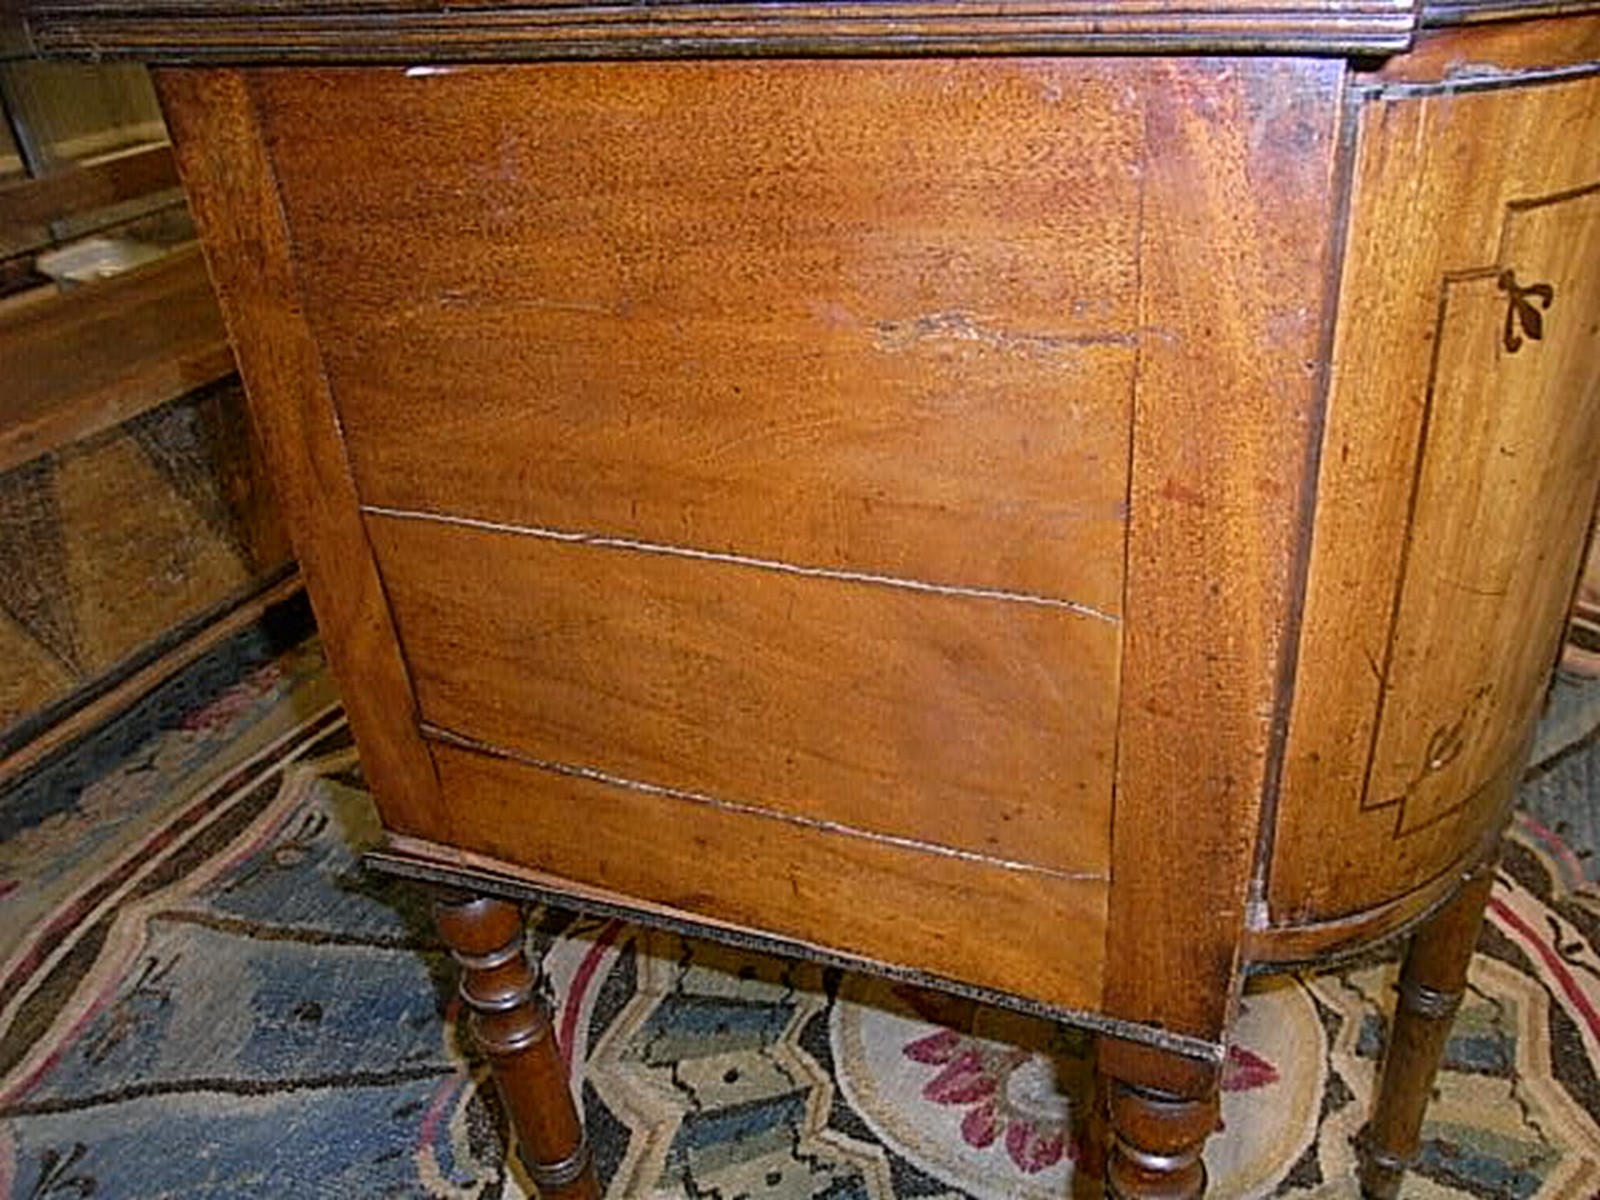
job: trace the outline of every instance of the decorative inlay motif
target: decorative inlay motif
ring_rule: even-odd
[[[1580,462],[1587,430],[1600,416],[1581,383],[1591,357],[1579,326],[1546,340],[1546,318],[1559,291],[1582,312],[1598,283],[1588,249],[1600,236],[1600,183],[1507,204],[1496,255],[1490,264],[1448,272],[1443,276],[1429,372],[1413,462],[1410,529],[1402,552],[1386,649],[1371,663],[1381,686],[1366,767],[1361,809],[1393,812],[1396,838],[1429,828],[1467,807],[1496,804],[1524,727],[1506,723],[1504,713],[1532,711],[1555,646],[1520,645],[1518,630],[1559,626],[1559,610],[1570,595],[1569,571],[1577,571],[1578,546],[1563,547],[1559,557],[1539,558],[1523,539],[1483,542],[1480,526],[1490,512],[1508,528],[1528,528],[1558,512],[1585,509],[1594,493]],[[1502,370],[1503,360],[1531,340],[1545,343],[1545,350],[1522,370]],[[1548,482],[1535,485],[1528,472],[1536,468]],[[1539,281],[1524,284],[1518,271]]]
[[[1523,335],[1536,341],[1543,339],[1543,311],[1549,310],[1554,298],[1553,286],[1545,282],[1524,287],[1518,284],[1514,270],[1508,268],[1500,274],[1496,285],[1509,296],[1503,335],[1503,343],[1508,353],[1517,353],[1523,345]],[[1532,300],[1540,301],[1536,306]]]

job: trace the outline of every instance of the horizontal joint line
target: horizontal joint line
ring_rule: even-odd
[[[860,829],[840,822],[782,812],[695,791],[637,780],[591,767],[545,759],[484,742],[425,721],[420,724],[424,736],[444,744],[509,761],[563,777],[576,778],[646,794],[698,804],[731,813],[774,820],[806,828],[982,864],[986,866],[1030,873],[1071,881],[1107,881],[1105,872],[1067,871],[1022,861],[1005,859],[913,838]]]
[[[1120,618],[1080,602],[1023,592],[925,581],[896,576],[798,564],[750,556],[593,533],[512,524],[454,515],[365,504],[361,506],[363,513],[394,519],[430,522],[598,548],[662,555],[777,572],[791,575],[892,588],[953,597],[1007,602],[1063,610],[1086,618],[1120,625]]]

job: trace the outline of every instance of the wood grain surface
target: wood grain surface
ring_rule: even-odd
[[[298,256],[306,311],[320,342],[364,501],[955,585],[1020,591],[1114,613],[1121,604],[1130,393],[1140,332],[1135,309],[1141,70],[1114,63],[847,63],[780,62],[482,68],[418,75],[396,70],[263,72],[254,79]]]
[[[177,168],[169,145],[153,145],[113,155],[87,165],[70,165],[45,176],[7,182],[0,186],[0,248],[22,242],[29,233],[60,220],[178,188]]]
[[[1352,76],[1361,85],[1381,84],[1389,88],[1391,96],[1401,89],[1447,83],[1466,88],[1502,86],[1543,73],[1566,74],[1600,63],[1600,19],[1584,16],[1553,17],[1541,20],[1509,20],[1451,28],[1430,29],[1421,34],[1409,53],[1359,67]],[[1600,0],[1584,0],[1571,6],[1574,11],[1600,10]],[[1489,9],[1489,5],[1476,5],[1470,0],[1463,7]]]
[[[427,708],[454,690],[446,726],[523,752],[698,794],[756,805],[772,786],[790,813],[1011,856],[1019,845],[1051,869],[1104,870],[1099,761],[1059,774],[1081,746],[1101,754],[1099,706],[1111,696],[1075,639],[999,676],[1044,722],[976,725],[960,804],[886,798],[867,783],[907,769],[930,727],[953,727],[947,658],[979,656],[979,631],[1014,662],[1014,622],[945,628],[911,658],[888,621],[805,598],[798,642],[784,643],[789,599],[732,614],[707,555],[757,559],[797,595],[806,573],[861,573],[892,589],[992,590],[1035,607],[1082,606],[1091,618],[1134,611],[1121,703],[1111,1007],[1189,1037],[1218,1039],[1226,1018],[1292,633],[1326,313],[1340,65],[1312,61],[724,63],[254,73],[251,78],[299,258],[305,313],[320,343],[363,499],[375,512],[522,526],[537,550],[412,555],[389,577]],[[932,689],[877,683],[860,710],[810,681],[788,693],[716,646],[712,628],[726,622],[787,666],[839,641],[851,621]],[[681,576],[659,625],[608,600],[603,576],[557,586],[535,565],[565,539],[647,543],[650,571]],[[526,638],[536,606],[472,598],[472,578],[504,571],[498,596],[528,596],[647,648],[639,680],[575,633],[556,646],[558,674],[588,682],[578,704],[559,705]],[[765,749],[746,762],[711,739],[724,718],[710,681],[679,689],[685,647],[755,697],[737,744],[799,742],[812,777],[785,776]],[[1014,835],[972,783],[996,767],[1027,781]],[[827,723],[844,704],[882,756],[849,762]],[[430,167],[420,175],[355,130],[381,120]],[[953,760],[924,752],[913,779],[954,779]],[[470,644],[527,647],[493,662]],[[1124,502],[1136,529],[1123,576]],[[1180,861],[1150,853],[1183,833]],[[1079,730],[1059,720],[1073,706],[1090,714]],[[406,592],[434,570],[431,595]]]
[[[1136,397],[1106,1004],[1109,1012],[1193,1036],[1220,1040],[1230,1013],[1265,793],[1271,780],[1310,500],[1306,486],[1317,423],[1335,204],[1335,132],[1341,94],[1341,65],[1308,60],[1156,63],[1148,86],[1141,266],[1141,323],[1168,331],[1142,344]]]
[[[1247,952],[1327,948],[1414,917],[1499,819],[1558,631],[1594,500],[1600,267],[1600,83],[1554,58],[1521,90],[1499,65],[1463,83],[1460,51],[1428,43],[1413,80],[1310,58],[716,62],[170,72],[163,79],[229,317],[308,554],[307,571],[392,831],[622,897],[1142,1025],[1146,1039],[1218,1059]],[[1512,63],[1531,63],[1554,44],[1488,37]],[[661,5],[643,21],[687,19],[687,6]]]
[[[535,758],[723,802],[1069,873],[1104,876],[1107,870],[1119,635],[1114,625],[1036,604],[827,578],[626,548],[373,515],[368,523],[426,723]]]
[[[1519,89],[1503,86],[1467,93],[1378,84],[1362,94],[1355,193],[1301,658],[1270,887],[1273,924],[1333,919],[1404,894],[1460,864],[1504,812],[1509,789],[1489,784],[1520,760],[1557,649],[1594,504],[1600,404],[1600,142],[1579,133],[1600,121],[1600,80],[1588,78]]]
[[[819,944],[836,951],[948,977],[1066,1009],[1093,1009],[1098,1006],[1104,948],[1105,882],[1069,879],[899,846],[834,830],[822,830],[541,770],[525,764],[450,746],[436,746],[443,795],[462,806],[453,845],[514,864],[537,863],[547,874],[690,914]],[[1040,935],[1048,936],[1052,953],[1039,953]]]
[[[448,813],[440,806],[433,764],[416,728],[416,706],[366,534],[318,349],[300,311],[291,244],[245,79],[237,71],[158,71],[155,80],[175,143],[180,170],[206,250],[208,265],[251,400],[251,413],[327,650],[381,815],[396,830],[434,839],[448,837]]]

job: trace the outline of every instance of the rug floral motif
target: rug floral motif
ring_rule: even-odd
[[[448,965],[428,924],[421,889],[363,873],[358,856],[378,831],[341,712],[320,693],[304,647],[156,737],[32,824],[18,819],[0,853],[7,884],[0,921],[28,915],[11,933],[0,995],[0,1197],[527,1197],[532,1187],[501,1151],[504,1123],[480,1060],[465,1041]],[[532,927],[609,1197],[1055,1198],[1099,1195],[1087,1035],[1058,1025],[899,984],[550,909]],[[1428,1124],[1424,1162],[1407,1185],[1407,1199],[1593,1200],[1600,1192],[1600,903],[1591,860],[1527,811],[1514,830]],[[1226,1068],[1222,1126],[1206,1152],[1217,1197],[1355,1198],[1352,1143],[1371,1098],[1395,967],[1380,958],[1337,973],[1265,981],[1249,993]],[[159,812],[126,822],[113,850],[90,840],[97,813],[158,804]],[[83,846],[64,871],[15,848],[74,844]],[[229,751],[201,754],[197,736]]]

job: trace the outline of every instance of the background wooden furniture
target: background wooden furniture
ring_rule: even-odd
[[[1362,1182],[1371,1196],[1395,1195],[1480,920],[1495,846],[1559,642],[1595,507],[1600,401],[1600,20],[1569,4],[1219,3],[1180,11],[1130,4],[658,4],[428,10],[391,4],[60,0],[33,7],[30,30],[41,50],[151,57],[219,294],[391,843],[388,868],[493,895],[546,895],[924,979],[1100,1028],[1113,1140],[1108,1182],[1121,1197],[1198,1195],[1229,1018],[1246,972],[1335,956],[1417,925]],[[506,905],[470,895],[440,911],[535,1176],[551,1195],[592,1195],[594,1184]]]
[[[8,665],[0,681],[0,778],[15,777],[152,689],[300,587],[246,423],[227,337],[178,185],[177,170],[150,84],[138,67],[95,68],[5,60],[0,54],[0,112],[7,135],[0,147],[0,649]],[[73,252],[87,235],[161,257],[115,276],[59,287],[40,265]]]

